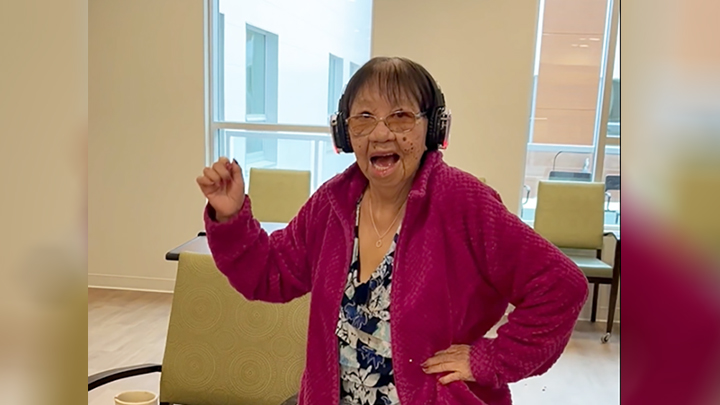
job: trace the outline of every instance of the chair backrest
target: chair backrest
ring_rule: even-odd
[[[604,219],[604,184],[593,182],[540,181],[537,196],[537,204],[534,223],[534,229],[541,235],[560,248],[584,249],[602,249],[603,243]]]
[[[607,191],[616,190],[620,190],[621,186],[620,177],[620,175],[607,175],[605,178],[605,190]]]
[[[309,295],[285,304],[272,304],[247,300],[229,285],[228,281],[216,267],[211,256],[191,253],[181,253],[179,261],[160,382],[160,402],[196,405],[244,404],[253,405],[278,405],[299,390],[301,376],[305,365],[305,354],[309,307]]]
[[[303,204],[308,200],[310,193],[310,180],[311,176],[309,171],[250,168],[249,190],[248,194],[251,198],[254,217],[262,222],[275,222],[288,223],[296,215]]]
[[[592,181],[592,173],[586,172],[582,172],[560,171],[552,170],[549,174],[549,180],[572,181],[581,181],[588,182]]]

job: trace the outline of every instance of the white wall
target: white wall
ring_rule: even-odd
[[[89,254],[88,284],[94,285],[171,291],[174,285],[176,264],[164,261],[164,254],[202,229],[202,211],[204,200],[194,181],[204,165],[205,143],[204,98],[204,0],[96,0],[89,4],[89,177]]]

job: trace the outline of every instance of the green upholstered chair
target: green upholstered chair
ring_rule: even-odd
[[[620,242],[616,241],[615,253],[613,267],[601,260],[605,237],[613,233],[604,233],[604,212],[605,188],[604,183],[560,181],[539,181],[537,206],[535,215],[534,228],[538,233],[565,252],[583,272],[593,286],[593,297],[591,315],[592,323],[596,320],[599,284],[609,284],[611,288],[608,309],[606,334],[601,339],[606,343],[611,335],[619,286],[620,272]]]
[[[254,218],[262,222],[288,223],[298,212],[304,203],[308,200],[310,193],[310,183],[311,175],[309,171],[251,168],[250,173],[248,193],[251,199]]]
[[[191,405],[218,405],[222,404],[253,405],[279,405],[295,395],[299,390],[301,375],[305,365],[305,353],[309,308],[309,295],[285,304],[273,304],[247,300],[230,286],[227,280],[216,267],[211,256],[191,253],[182,253],[180,257],[165,349],[162,365],[145,365],[113,370],[89,377],[89,390],[118,379],[153,372],[161,372],[159,395],[161,403]]]

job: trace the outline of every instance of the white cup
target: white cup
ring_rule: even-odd
[[[147,391],[128,391],[126,392],[120,393],[115,396],[115,405],[159,405],[159,399],[157,394]]]

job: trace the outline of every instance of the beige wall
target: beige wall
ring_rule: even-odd
[[[89,285],[95,285],[172,291],[176,266],[163,260],[164,252],[184,241],[203,227],[200,215],[204,200],[193,183],[204,162],[204,139],[203,0],[97,0],[90,3],[89,20],[90,184],[89,207]],[[536,0],[525,0],[509,3],[450,0],[442,3],[401,0],[375,0],[373,54],[407,55],[425,65],[440,82],[454,113],[451,147],[446,153],[447,162],[484,178],[502,194],[509,208],[516,212],[523,178],[535,38]],[[411,10],[413,18],[402,20],[396,16]],[[607,298],[601,298],[601,312]]]
[[[479,1],[457,0],[434,1],[396,0],[374,0],[372,54],[377,55],[406,56],[424,65],[439,82],[453,115],[450,146],[445,154],[447,162],[480,177],[485,177],[488,183],[500,192],[507,206],[514,212],[519,212],[519,198],[523,180],[529,119],[538,4],[536,0],[500,1]]]
[[[204,201],[193,181],[204,165],[205,132],[204,111],[204,0],[93,0],[89,7],[89,256],[89,284],[130,288],[173,290],[175,265],[164,261],[164,253],[202,229],[201,212]]]
[[[0,279],[0,314],[6,297],[5,289],[15,289],[17,281],[24,280],[28,266],[39,272],[36,261],[46,254],[41,249],[65,245],[68,238],[76,239],[82,224],[84,157],[83,145],[87,110],[86,36],[83,28],[88,9],[78,2],[41,2],[37,0],[0,1],[0,147],[0,222],[3,230],[0,240],[3,246],[0,258],[0,277],[11,274],[11,280]]]
[[[204,0],[166,0],[142,1],[98,0],[89,4],[89,112],[89,285],[129,288],[172,290],[175,271],[174,264],[163,261],[164,253],[202,229],[200,213],[204,202],[193,181],[204,163]],[[448,162],[484,178],[500,192],[511,210],[516,211],[523,177],[537,5],[535,0],[510,5],[454,1],[442,3],[376,0],[374,16],[374,54],[406,55],[423,63],[440,80],[454,113],[451,149],[446,152]],[[395,15],[410,10],[414,17],[401,24]],[[428,42],[418,38],[436,38]]]

